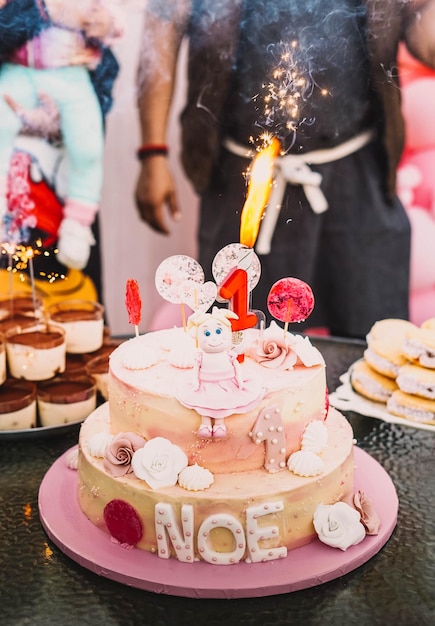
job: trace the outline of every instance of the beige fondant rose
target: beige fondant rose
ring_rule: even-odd
[[[362,491],[358,491],[354,494],[353,503],[356,509],[360,514],[361,518],[361,522],[366,529],[366,533],[370,535],[377,535],[380,527],[380,521],[379,517],[374,509],[372,504],[368,497]]]
[[[104,455],[104,467],[113,477],[121,477],[133,471],[131,463],[134,453],[145,445],[145,440],[140,436],[131,432],[117,434],[106,449]]]
[[[264,331],[263,335],[247,348],[247,352],[248,356],[265,367],[275,369],[289,370],[293,368],[297,361],[297,356],[287,339],[283,330],[276,323],[272,322],[269,328]]]

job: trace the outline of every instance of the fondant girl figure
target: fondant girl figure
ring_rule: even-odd
[[[232,348],[232,332],[230,319],[238,316],[230,310],[213,307],[212,313],[195,313],[189,319],[189,327],[194,331],[198,342],[199,350],[191,383],[178,390],[176,397],[181,404],[198,412],[201,417],[201,424],[197,432],[200,437],[209,438],[224,438],[227,434],[225,418],[235,413],[244,413],[254,408],[265,393],[258,380],[243,380],[236,352]]]
[[[7,196],[8,192],[7,177],[15,140],[23,122],[10,105],[11,99],[25,110],[37,107],[42,94],[51,98],[59,109],[60,128],[68,159],[68,186],[62,221],[58,234],[59,261],[69,267],[81,269],[86,265],[90,251],[90,247],[94,242],[90,227],[94,221],[99,206],[103,175],[103,154],[104,142],[102,113],[96,93],[91,81],[89,72],[97,67],[101,60],[104,47],[122,34],[118,15],[112,8],[113,3],[106,0],[78,0],[74,2],[64,1],[60,20],[53,20],[50,15],[50,2],[38,4],[47,24],[35,37],[10,54],[2,64],[0,70],[0,222],[8,208]],[[14,0],[0,0],[0,6],[14,5]],[[95,29],[95,11],[99,12],[98,29]]]

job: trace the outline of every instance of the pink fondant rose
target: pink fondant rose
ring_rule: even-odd
[[[167,439],[161,437],[157,437],[148,441],[142,449],[136,451],[132,460],[132,466],[136,477],[147,482],[150,487],[155,490],[164,487],[174,486],[177,482],[179,473],[188,465],[188,458],[181,448],[173,444]]]
[[[117,434],[106,449],[104,455],[104,467],[113,477],[121,477],[133,471],[131,463],[134,453],[145,445],[145,440],[140,436],[131,432]]]
[[[269,328],[265,330],[261,338],[257,339],[252,345],[247,348],[247,352],[248,356],[265,367],[269,368],[287,370],[292,369],[297,361],[297,356],[287,339],[283,330],[273,321]]]
[[[353,502],[354,506],[361,516],[361,522],[365,528],[367,534],[372,535],[378,534],[380,526],[380,519],[375,511],[371,502],[367,496],[362,491],[357,491],[354,495]]]
[[[313,520],[314,526],[320,540],[327,545],[345,550],[349,547],[360,543],[364,538],[366,534],[364,526],[360,522],[360,513],[344,502],[338,502],[332,505],[327,505],[319,504],[315,511]]]

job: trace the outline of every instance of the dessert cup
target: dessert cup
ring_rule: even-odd
[[[0,388],[0,431],[9,430],[23,430],[36,427],[37,415],[36,392],[36,385],[30,381],[12,379],[8,378]]]
[[[95,409],[97,404],[96,397],[96,386],[95,382],[91,377],[87,376],[69,378],[65,376],[59,376],[53,379],[39,383],[37,386],[37,402],[40,422],[42,426],[55,426],[82,421]]]
[[[95,381],[97,390],[104,400],[108,401],[108,389],[109,367],[109,361],[110,353],[106,354],[102,354],[88,361],[86,365],[86,369],[88,373]]]
[[[43,303],[41,298],[37,296],[33,297],[31,294],[23,293],[14,293],[9,297],[4,297],[4,295],[0,297],[0,320],[4,318],[17,315],[26,316],[33,318],[41,319],[43,312]]]
[[[6,365],[6,357],[5,340],[4,335],[0,333],[0,385],[1,385],[5,382],[7,374]]]
[[[68,353],[80,354],[97,351],[103,344],[104,326],[104,308],[100,303],[83,300],[65,300],[49,306],[47,312],[50,323],[55,324],[65,331],[66,341],[66,349]]]
[[[15,378],[33,381],[39,381],[53,378],[56,374],[61,373],[65,370],[66,344],[64,330],[56,326],[43,324],[38,324],[33,326],[23,328],[17,327],[11,329],[6,332],[6,347],[7,359],[10,375]]]

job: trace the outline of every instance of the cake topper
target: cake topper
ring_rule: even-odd
[[[223,438],[228,434],[224,419],[235,413],[248,411],[256,406],[265,393],[258,380],[243,380],[236,353],[232,349],[232,337],[231,320],[237,317],[235,313],[227,309],[213,307],[211,314],[199,312],[190,316],[188,322],[190,328],[196,335],[200,349],[198,353],[191,381],[177,389],[175,395],[178,401],[185,406],[196,411],[201,416],[201,423],[197,432],[198,436],[205,438]]]
[[[204,272],[202,267],[196,260],[189,256],[185,255],[173,255],[163,260],[158,267],[155,274],[155,285],[158,292],[165,300],[174,304],[180,304],[182,317],[183,327],[186,331],[186,322],[184,305],[189,304],[192,292],[188,283],[191,283],[193,291],[193,298],[198,297],[200,286],[204,284]]]
[[[314,295],[309,285],[303,281],[299,279],[291,277],[287,277],[279,280],[273,285],[269,292],[267,304],[270,314],[275,318],[285,323],[285,333],[290,322],[301,322],[308,318],[314,307]]]
[[[141,309],[142,305],[138,283],[135,279],[128,279],[126,285],[126,294],[125,298],[129,319],[129,323],[134,325],[135,329],[135,335],[139,337],[139,326],[141,319]]]

